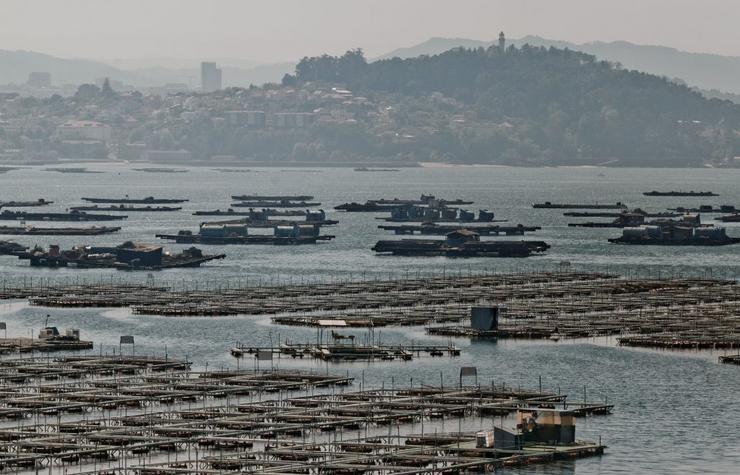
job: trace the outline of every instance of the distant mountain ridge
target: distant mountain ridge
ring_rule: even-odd
[[[37,52],[0,50],[0,84],[21,84],[27,81],[29,73],[40,71],[52,73],[52,81],[54,85],[69,84],[92,83],[98,78],[107,77],[129,83],[138,82],[143,79],[133,74],[97,61],[81,59],[71,59],[61,58]]]
[[[51,73],[53,85],[93,83],[98,79],[106,77],[138,87],[160,86],[169,83],[184,83],[196,89],[200,82],[200,72],[198,62],[194,60],[191,68],[148,67],[131,69],[124,69],[99,61],[94,60],[61,58],[37,52],[0,50],[0,84],[22,84],[26,82],[30,72],[42,71]],[[244,60],[240,64],[244,66],[219,65],[223,71],[223,82],[225,87],[234,86],[246,87],[252,84],[260,85],[267,82],[278,82],[284,74],[294,69],[294,63],[257,64],[248,68],[249,61]]]
[[[526,36],[518,39],[508,39],[506,43],[518,46],[525,44],[570,49],[594,55],[601,59],[620,63],[626,68],[682,80],[691,86],[706,90],[713,90],[740,95],[740,57],[725,56],[705,53],[691,53],[664,46],[637,45],[625,41],[605,42],[595,42],[580,44],[542,38],[537,36]],[[26,82],[29,73],[35,71],[51,72],[53,85],[92,83],[99,78],[106,77],[139,87],[161,86],[166,83],[185,83],[194,88],[198,86],[200,74],[196,60],[192,60],[192,66],[186,68],[186,61],[163,60],[163,65],[155,65],[156,61],[114,60],[110,63],[94,60],[61,58],[37,52],[0,50],[0,84],[21,84]],[[273,82],[279,82],[284,74],[293,71],[295,64],[290,62],[274,63],[258,63],[247,60],[231,60],[230,64],[223,59],[219,63],[223,70],[224,86],[243,86]],[[435,37],[414,46],[399,48],[373,59],[385,59],[393,57],[408,58],[424,55],[435,55],[456,47],[474,48],[490,46],[492,42],[462,38],[447,38]]]
[[[528,36],[518,39],[507,39],[507,43],[519,46],[527,43],[534,46],[553,46],[557,48],[566,48],[591,54],[608,61],[621,63],[624,67],[671,78],[678,78],[693,86],[703,89],[714,89],[725,92],[740,94],[740,57],[727,56],[705,53],[691,53],[664,46],[638,45],[624,41],[606,42],[595,42],[580,44],[542,38],[537,36]],[[385,59],[394,57],[409,58],[424,54],[434,55],[456,47],[474,48],[491,46],[492,42],[460,38],[441,38],[437,37],[413,46],[394,50],[375,59]]]

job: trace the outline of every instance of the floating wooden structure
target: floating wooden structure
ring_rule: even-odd
[[[172,204],[183,203],[189,201],[188,199],[154,198],[156,197],[134,198],[130,198],[127,196],[124,198],[115,198],[83,197],[81,199],[88,202],[96,203],[133,204]]]
[[[310,201],[314,199],[314,196],[310,195],[260,195],[256,194],[254,195],[232,195],[230,199],[237,201]]]
[[[0,255],[18,255],[23,253],[27,251],[27,247],[16,242],[0,240]]]
[[[576,211],[574,212],[566,212],[562,214],[567,217],[583,217],[606,218],[618,218],[623,215],[625,211],[614,212],[604,211],[596,211],[592,212],[586,211],[581,212]],[[634,209],[631,213],[643,215],[646,218],[675,218],[679,217],[684,213],[674,212],[647,212],[640,209]]]
[[[271,316],[273,322],[281,325],[319,327],[327,320],[341,319],[347,327],[372,328],[387,326],[430,326],[430,334],[473,337],[480,336],[470,328],[471,307],[490,301],[506,308],[498,322],[499,338],[549,338],[554,335],[570,338],[616,335],[622,336],[643,335],[652,337],[644,342],[659,347],[673,347],[673,340],[696,341],[698,347],[740,348],[740,286],[737,282],[713,279],[629,279],[607,274],[569,272],[483,275],[450,275],[427,278],[292,285],[260,285],[180,290],[168,288],[126,285],[45,285],[41,287],[26,287],[17,282],[7,283],[0,291],[0,299],[28,299],[33,306],[76,308],[97,307],[131,307],[134,314],[172,316]]]
[[[91,214],[79,211],[72,211],[67,213],[63,212],[37,212],[11,211],[5,210],[0,213],[0,220],[37,221],[81,222],[96,221],[109,221],[126,219],[129,216],[123,215]]]
[[[68,208],[74,211],[97,211],[120,212],[165,212],[178,211],[182,209],[181,207],[155,206],[145,206],[141,207],[133,206],[129,206],[121,204],[117,206],[113,205],[109,206],[100,206],[96,205],[86,206],[76,206]]]
[[[683,215],[678,219],[661,218],[651,221],[645,221],[645,215],[638,213],[624,213],[611,222],[590,222],[568,223],[569,227],[611,228],[632,228],[644,226],[663,227],[699,227],[706,226],[701,224],[700,214],[691,214]]]
[[[51,235],[88,236],[114,233],[120,231],[120,227],[95,226],[85,228],[63,227],[46,227],[24,226],[0,226],[0,235],[26,235],[30,236],[41,235]]]
[[[482,236],[515,235],[523,235],[528,232],[532,232],[542,229],[538,226],[525,226],[520,224],[515,226],[487,225],[471,224],[463,226],[455,224],[447,224],[426,223],[415,225],[379,225],[378,228],[383,230],[392,231],[398,235],[411,235],[415,234],[426,235],[446,235],[457,230],[464,229],[474,232]]]
[[[332,226],[338,224],[339,221],[325,218],[325,214],[321,211],[313,211],[304,215],[304,219],[300,220],[296,219],[270,219],[270,217],[257,212],[250,213],[246,216],[235,219],[203,222],[200,226],[224,226],[228,227],[237,226],[241,226],[251,228],[272,228],[281,227],[304,226],[319,228],[323,226]]]
[[[66,340],[60,339],[56,340],[38,339],[20,337],[18,338],[0,338],[0,353],[30,353],[37,352],[41,353],[75,351],[89,350],[93,348],[93,342],[81,340]]]
[[[253,209],[246,211],[240,211],[229,208],[226,210],[211,210],[195,211],[192,215],[199,216],[251,216],[256,211]],[[304,210],[280,210],[267,208],[269,209],[264,209],[256,210],[266,216],[305,216],[308,212]]]
[[[138,171],[152,173],[185,173],[189,171],[186,169],[164,168],[151,167],[149,168],[133,168],[132,171]]]
[[[176,268],[187,268],[198,267],[202,264],[213,260],[226,258],[224,254],[214,255],[204,255],[201,250],[193,247],[176,254],[165,253],[161,246],[126,242],[119,246],[109,247],[97,247],[89,246],[75,247],[69,250],[60,250],[59,246],[53,245],[47,250],[36,248],[17,254],[20,259],[29,260],[31,266],[48,267],[70,267],[83,269],[98,268],[112,268],[122,270],[160,270]]]
[[[410,361],[416,356],[426,355],[431,357],[452,356],[460,356],[460,349],[452,345],[414,344],[393,345],[381,344],[354,344],[354,336],[351,335],[353,343],[295,343],[287,342],[276,346],[262,347],[238,344],[231,349],[232,356],[240,358],[247,355],[260,357],[266,354],[293,358],[314,358],[329,361]]]
[[[355,203],[357,202],[345,203],[334,207],[335,210],[349,212],[368,212],[370,213],[387,212],[405,205],[384,205],[369,201],[364,203]]]
[[[516,299],[506,300],[496,328],[477,328],[470,325],[446,325],[428,327],[427,332],[434,335],[479,338],[560,339],[620,335],[619,342],[623,345],[681,349],[740,348],[740,319],[732,317],[740,308],[740,289],[735,282],[682,280],[662,281],[633,281],[623,281],[625,287],[617,288],[603,280],[605,294],[581,295],[579,290],[567,298],[538,297],[531,299]]]
[[[434,207],[444,207],[466,205],[474,204],[470,201],[461,199],[446,199],[438,198],[433,195],[428,195],[422,194],[419,199],[400,199],[396,198],[390,199],[380,199],[372,200],[370,201],[382,205],[430,205]]]
[[[730,355],[721,356],[717,359],[720,363],[729,364],[740,365],[740,354],[736,354],[734,355]]]
[[[9,201],[0,201],[0,208],[15,207],[35,207],[46,206],[54,203],[53,201],[49,201],[42,198],[37,199],[39,200],[33,201],[17,201],[13,200]]]
[[[740,348],[740,338],[733,335],[722,336],[709,334],[705,335],[694,333],[677,333],[665,332],[648,335],[639,335],[625,336],[618,338],[619,344],[623,346],[660,348],[673,349],[690,349],[694,350],[703,349]]]
[[[396,172],[400,171],[399,169],[389,168],[373,168],[363,167],[359,167],[354,169],[355,172]]]
[[[336,206],[334,209],[349,212],[386,212],[409,206],[422,206],[436,208],[445,208],[454,206],[467,205],[473,204],[474,202],[460,199],[439,199],[432,195],[428,195],[422,194],[419,199],[383,199],[369,200],[364,203],[355,203],[357,202],[346,203]]]
[[[704,213],[708,214],[715,213],[733,213],[740,212],[740,210],[733,205],[722,205],[718,207],[715,207],[711,205],[701,205],[698,207],[683,207],[669,208],[669,210],[678,212],[683,213]]]
[[[221,245],[228,244],[251,245],[259,244],[284,245],[315,244],[320,241],[327,241],[333,239],[333,235],[320,235],[321,222],[317,223],[305,221],[301,224],[295,221],[279,225],[273,225],[273,234],[250,234],[248,229],[252,224],[245,224],[244,219],[233,222],[209,223],[202,223],[197,233],[187,230],[182,230],[175,234],[156,234],[157,238],[173,241],[179,243],[195,243],[207,245]],[[263,227],[259,225],[255,227]]]
[[[285,200],[281,201],[259,200],[254,200],[250,201],[244,201],[230,204],[231,207],[252,208],[306,208],[317,207],[321,205],[321,202],[295,201],[289,201]]]
[[[63,167],[59,168],[45,168],[44,171],[63,173],[78,174],[96,174],[105,173],[102,171],[98,171],[90,170],[86,168],[82,167]]]
[[[626,205],[620,202],[613,204],[585,203],[580,204],[564,203],[552,203],[548,201],[543,203],[533,203],[533,208],[544,209],[627,209]]]
[[[659,197],[710,197],[719,196],[719,194],[709,191],[658,191],[653,190],[653,191],[645,192],[642,194],[646,196]]]
[[[715,218],[719,221],[724,222],[740,222],[740,213],[737,213],[737,214],[722,216]]]
[[[3,383],[3,404],[0,415],[13,423],[0,428],[2,470],[12,471],[46,471],[74,469],[75,473],[135,473],[140,474],[265,472],[303,475],[321,466],[321,473],[339,474],[372,472],[399,475],[423,475],[435,471],[451,475],[533,463],[541,463],[603,454],[605,446],[595,442],[563,442],[552,444],[533,441],[535,433],[518,422],[553,415],[575,431],[574,417],[611,414],[614,405],[585,401],[572,403],[566,394],[517,388],[501,383],[488,385],[436,387],[419,383],[415,386],[354,390],[347,388],[354,380],[331,374],[294,371],[192,371],[188,361],[141,356],[0,359],[0,379]],[[523,427],[510,430],[516,446],[506,446],[501,440],[480,444],[476,432],[423,431],[438,421],[454,426],[470,415],[482,419],[483,426],[495,431],[493,418]]]
[[[187,230],[182,230],[175,234],[157,234],[154,236],[160,239],[172,241],[179,244],[223,245],[292,245],[315,244],[321,241],[327,241],[334,239],[334,235],[287,236],[279,236],[263,234],[253,234],[242,236],[233,235],[221,236],[210,236],[192,232]]]
[[[398,309],[413,312],[418,309],[418,318],[401,315],[394,324],[401,324],[408,319],[418,326],[430,321],[445,321],[448,315],[457,320],[467,315],[466,305],[490,298],[505,301],[518,295],[575,295],[615,291],[625,285],[648,285],[637,279],[634,284],[605,274],[569,272],[484,275],[457,275],[391,280],[293,285],[248,285],[244,287],[178,291],[165,287],[153,287],[125,285],[46,285],[39,287],[7,284],[0,292],[0,298],[10,299],[29,298],[32,305],[59,307],[133,307],[134,312],[145,314],[149,312],[165,315],[269,315],[289,312],[300,314],[319,311],[315,318],[326,318],[326,312],[341,311],[348,324],[356,319],[369,319],[362,312],[376,310],[376,316]],[[455,308],[462,312],[457,317]]]
[[[633,228],[624,228],[621,236],[617,238],[612,238],[608,241],[616,244],[637,245],[685,246],[718,246],[736,244],[740,243],[740,238],[728,236],[724,228],[700,227],[679,223],[661,223],[651,226],[644,226]]]
[[[457,257],[528,257],[535,253],[545,252],[550,246],[542,241],[481,241],[479,233],[465,229],[460,229],[446,234],[445,240],[433,239],[418,239],[384,240],[379,241],[373,246],[372,250],[380,254],[389,254],[399,256],[434,256]]]

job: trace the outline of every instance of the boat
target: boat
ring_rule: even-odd
[[[273,228],[277,226],[310,225],[317,227],[334,225],[338,224],[338,220],[332,220],[326,219],[326,213],[322,210],[306,210],[303,220],[283,219],[270,219],[271,216],[261,211],[253,210],[242,218],[232,220],[208,222],[202,224],[213,225],[245,225],[255,228]]]
[[[38,337],[38,341],[32,343],[30,348],[26,350],[19,348],[20,351],[39,351],[43,352],[54,351],[87,350],[94,348],[92,341],[84,341],[80,339],[80,329],[69,328],[65,330],[64,334],[60,333],[57,327],[48,325],[49,315],[47,315],[44,327],[39,330]]]
[[[625,228],[621,237],[609,239],[609,242],[617,244],[644,245],[654,245],[675,246],[679,245],[696,246],[715,246],[736,244],[740,243],[740,238],[729,237],[724,228],[704,227],[697,227],[672,224],[666,225],[644,226],[633,228]]]
[[[569,217],[582,217],[605,218],[618,218],[626,213],[623,211],[616,212],[602,211],[596,211],[592,212],[586,211],[572,211],[563,213],[564,216]],[[673,218],[680,217],[683,212],[646,212],[638,208],[629,213],[640,214],[647,218]]]
[[[107,227],[103,226],[99,227],[94,226],[86,228],[47,228],[28,226],[0,226],[0,235],[27,235],[31,236],[38,235],[78,236],[89,235],[100,235],[118,232],[122,228],[118,227]]]
[[[364,203],[359,203],[353,202],[349,203],[345,203],[334,207],[335,210],[350,212],[385,212],[390,211],[404,205],[382,205],[372,201],[368,201]]]
[[[314,196],[308,195],[232,195],[230,199],[237,201],[309,201],[315,198]]]
[[[0,208],[9,207],[33,207],[46,206],[54,203],[53,201],[49,201],[42,198],[35,201],[3,201],[5,202],[0,201]]]
[[[94,268],[110,268],[122,270],[158,270],[187,267],[197,267],[208,261],[225,258],[225,254],[211,255],[204,255],[200,249],[193,247],[176,254],[165,252],[162,247],[157,245],[133,243],[129,241],[119,246],[110,247],[100,246],[80,246],[67,250],[60,250],[59,245],[50,245],[48,251],[37,247],[17,255],[20,259],[29,260],[31,266],[46,267],[70,267],[83,269]]]
[[[671,226],[669,225],[697,227],[702,226],[699,214],[690,214],[684,215],[678,220],[663,218],[646,222],[645,215],[633,213],[624,213],[616,219],[610,222],[597,222],[569,223],[568,226],[573,227],[604,228],[626,228],[637,227],[645,225],[660,226]]]
[[[551,246],[541,241],[480,241],[478,234],[472,231],[461,229],[448,234],[444,240],[434,239],[418,239],[384,240],[378,241],[372,249],[375,253],[408,256],[434,256],[457,257],[528,257],[535,253],[545,252]]]
[[[67,213],[61,212],[43,212],[7,211],[0,212],[0,220],[27,221],[70,221],[74,222],[87,221],[103,221],[122,220],[127,218],[127,215],[90,214],[85,212],[77,211],[72,211]]]
[[[88,202],[97,203],[138,204],[170,204],[183,203],[189,201],[188,199],[173,199],[148,197],[142,198],[130,198],[127,196],[124,198],[108,198],[82,197],[81,199]]]
[[[400,171],[399,169],[387,168],[373,168],[363,167],[359,167],[354,169],[355,172],[396,172]]]
[[[601,204],[595,203],[591,204],[585,203],[581,204],[559,203],[552,203],[548,201],[542,203],[533,203],[533,208],[540,209],[625,209],[628,207],[620,201],[614,204]]]
[[[83,174],[99,174],[105,172],[99,171],[93,171],[86,168],[78,167],[80,168],[72,167],[68,167],[64,168],[47,168],[43,170],[45,171],[62,173]]]
[[[423,223],[421,224],[381,225],[377,227],[384,230],[391,231],[398,235],[411,235],[415,234],[426,235],[444,235],[462,228],[457,224],[447,224]],[[532,232],[542,229],[538,226],[525,226],[520,224],[515,226],[484,225],[469,223],[473,225],[465,226],[465,229],[475,232],[482,236],[501,235],[523,235],[527,232]]]
[[[720,195],[710,191],[660,191],[653,190],[653,191],[645,192],[642,194],[646,196],[663,197],[712,197]]]
[[[27,249],[26,247],[20,244],[10,241],[4,241],[0,240],[0,255],[19,255],[25,252]]]
[[[334,239],[334,235],[320,235],[320,226],[300,224],[277,226],[273,227],[273,234],[249,234],[247,224],[218,223],[203,223],[196,234],[188,230],[182,230],[175,234],[157,234],[156,238],[187,244],[222,245],[233,244],[246,245],[255,244],[288,245],[315,244],[319,241],[326,241]]]
[[[258,201],[244,201],[231,204],[232,207],[264,208],[305,208],[316,207],[322,204],[318,202],[298,201],[281,200],[283,201],[256,200]]]
[[[413,205],[409,206],[403,206],[392,210],[389,218],[377,218],[390,222],[411,222],[432,223],[436,222],[457,223],[490,223],[494,222],[495,214],[488,210],[479,210],[477,217],[475,213],[470,211],[454,208],[435,208]]]
[[[469,201],[460,199],[455,199],[451,200],[438,198],[434,195],[428,195],[422,194],[418,200],[410,199],[400,199],[396,198],[390,199],[386,199],[370,200],[373,202],[383,205],[426,205],[436,207],[467,205],[473,204],[473,201]]]
[[[272,209],[258,209],[260,210],[250,209],[247,211],[240,211],[229,208],[226,210],[221,210],[219,209],[211,211],[196,211],[192,214],[195,216],[251,216],[255,213],[260,213],[266,216],[304,216],[309,212],[305,210],[296,210],[288,209],[284,210]]]
[[[145,206],[143,207],[129,206],[123,204],[119,205],[101,206],[96,205],[71,207],[68,209],[75,211],[95,211],[118,212],[167,212],[178,211],[182,209],[181,207],[155,206]]]
[[[368,200],[364,203],[355,203],[357,202],[346,203],[336,206],[334,209],[349,212],[380,212],[391,211],[400,207],[415,206],[426,206],[439,209],[455,206],[468,205],[473,204],[473,202],[460,199],[449,200],[445,199],[438,199],[433,195],[428,195],[422,194],[419,199],[398,199],[400,198]]]
[[[733,205],[722,205],[718,207],[715,207],[711,205],[701,205],[698,207],[683,207],[669,208],[670,211],[674,211],[682,213],[735,213],[740,212],[740,210]]]
[[[717,220],[721,222],[729,222],[733,223],[736,222],[740,222],[740,213],[730,215],[722,216],[715,218]]]
[[[155,168],[135,168],[131,170],[152,173],[185,173],[189,171],[186,169],[164,168],[159,168],[153,167]]]
[[[248,217],[238,219],[221,221],[211,221],[202,223],[202,224],[215,225],[245,225],[252,228],[274,228],[278,226],[308,225],[317,227],[326,226],[332,226],[338,224],[338,220],[302,220],[280,219],[268,219],[266,220],[252,219]]]

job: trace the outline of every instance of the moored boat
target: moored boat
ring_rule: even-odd
[[[95,211],[118,212],[168,212],[181,210],[181,207],[157,206],[142,206],[144,207],[129,206],[123,204],[119,205],[101,206],[96,205],[84,206],[76,206],[68,208],[73,211]]]
[[[472,231],[462,229],[447,234],[446,239],[442,240],[436,239],[418,239],[384,240],[378,241],[372,249],[375,253],[408,256],[434,256],[457,257],[528,257],[535,253],[541,253],[547,250],[550,246],[542,241],[514,241],[510,240],[498,241],[480,241],[479,234]]]
[[[725,228],[703,227],[697,227],[672,224],[667,225],[645,226],[623,229],[623,234],[618,238],[609,239],[610,243],[635,245],[694,246],[715,246],[735,244],[740,243],[740,238],[727,236]]]
[[[150,196],[143,198],[130,198],[127,196],[124,198],[110,198],[102,197],[104,198],[92,197],[82,197],[81,200],[93,203],[104,203],[127,204],[170,204],[183,203],[188,201],[188,199],[170,198],[155,198]]]
[[[115,247],[101,246],[78,246],[68,250],[62,250],[56,245],[51,245],[47,251],[38,247],[16,255],[21,259],[29,260],[31,266],[48,267],[105,268],[112,268],[122,270],[159,270],[184,267],[198,267],[202,264],[212,260],[225,258],[225,254],[211,255],[204,254],[198,249],[193,247],[176,254],[164,252],[163,247],[157,245],[133,243],[129,241]]]
[[[122,220],[127,218],[127,215],[92,214],[74,210],[68,213],[62,212],[39,212],[9,211],[0,211],[0,220],[27,221],[65,221],[70,222],[105,221]]]
[[[249,234],[248,225],[239,223],[202,223],[197,233],[187,230],[182,230],[175,234],[157,234],[156,238],[182,243],[192,243],[208,245],[215,245],[238,244],[242,245],[257,244],[286,245],[315,244],[319,241],[327,241],[333,239],[334,235],[320,235],[320,226],[309,224],[302,224],[281,225],[273,227],[273,234]]]
[[[675,190],[667,191],[659,191],[653,190],[648,192],[644,192],[643,195],[647,196],[660,197],[709,197],[718,196],[720,195],[710,191],[673,191]]]
[[[624,203],[618,202],[614,204],[584,203],[554,203],[547,201],[543,203],[533,203],[533,208],[540,209],[626,209],[627,207]]]

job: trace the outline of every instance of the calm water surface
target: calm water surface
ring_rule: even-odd
[[[538,225],[544,229],[527,238],[545,240],[553,246],[547,255],[524,259],[378,258],[369,249],[377,239],[386,238],[373,214],[344,214],[328,210],[329,216],[340,220],[338,227],[326,229],[338,237],[330,243],[292,248],[264,246],[207,247],[209,251],[228,253],[228,258],[196,270],[177,270],[154,273],[153,280],[184,285],[255,285],[263,283],[369,278],[450,272],[456,273],[556,269],[561,261],[570,261],[573,269],[610,271],[647,275],[700,275],[736,278],[740,273],[740,246],[709,248],[611,246],[605,239],[619,234],[620,230],[569,228],[561,210],[534,210],[531,202],[621,202],[655,211],[668,207],[730,204],[740,207],[740,170],[654,170],[571,168],[545,169],[484,168],[410,169],[392,173],[359,173],[349,169],[311,169],[303,173],[297,170],[261,169],[246,173],[225,173],[207,169],[192,169],[187,173],[142,173],[121,166],[88,165],[102,174],[61,174],[29,168],[0,175],[0,200],[46,198],[57,202],[47,209],[61,210],[80,203],[80,196],[152,196],[189,198],[181,213],[132,213],[118,235],[54,239],[65,247],[80,243],[119,244],[125,240],[154,241],[154,233],[194,229],[202,219],[191,215],[192,211],[229,207],[229,195],[249,193],[314,194],[327,210],[340,203],[383,197],[412,198],[424,193],[476,201],[470,209],[487,208],[513,224]],[[460,366],[477,365],[480,384],[501,383],[537,387],[541,375],[545,389],[561,390],[577,401],[584,398],[616,404],[613,416],[578,419],[577,437],[602,440],[609,446],[606,456],[547,466],[529,467],[506,472],[555,474],[678,473],[738,473],[740,458],[738,393],[740,388],[739,368],[716,363],[721,352],[679,352],[618,349],[613,339],[548,342],[474,342],[458,338],[461,358],[419,358],[412,362],[331,364],[278,359],[274,365],[347,373],[366,385],[455,383]],[[137,353],[168,352],[170,356],[191,358],[198,366],[236,367],[227,350],[237,341],[257,345],[279,340],[314,341],[315,330],[271,325],[269,318],[239,317],[211,318],[169,318],[132,315],[125,309],[49,309],[30,307],[22,302],[0,302],[0,318],[8,324],[8,336],[36,334],[49,313],[55,326],[81,328],[84,338],[96,341],[96,353],[116,350],[119,335],[135,334]],[[30,269],[24,261],[0,256],[0,274],[5,282],[132,280],[146,281],[147,274],[100,271]],[[427,337],[423,328],[398,328],[375,333],[385,342],[446,341]],[[640,193],[654,189],[713,190],[722,196],[715,198],[649,198]],[[15,237],[0,237],[30,244],[48,245],[48,239]],[[740,226],[729,224],[728,233],[740,237]]]

